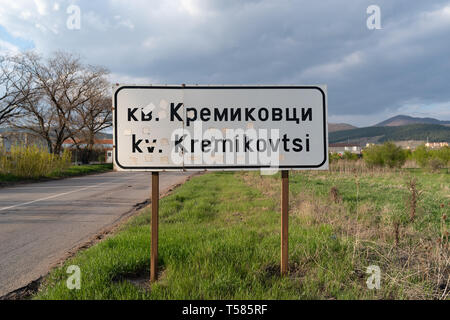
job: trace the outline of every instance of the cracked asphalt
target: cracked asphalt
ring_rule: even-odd
[[[46,274],[51,266],[58,262],[72,249],[89,240],[103,229],[113,225],[136,208],[139,203],[149,200],[151,188],[151,172],[109,172],[103,174],[91,175],[60,180],[18,185],[0,189],[0,297],[22,287]],[[184,182],[192,173],[166,172],[160,174],[160,194],[177,184]]]

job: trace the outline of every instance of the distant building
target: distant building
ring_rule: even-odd
[[[47,142],[39,136],[29,130],[24,129],[12,128],[0,128],[0,149],[5,150],[3,151],[9,152],[12,146],[18,145],[23,146],[28,146],[35,145],[40,147],[44,149],[48,148]]]
[[[332,143],[334,144],[329,144],[329,152],[343,155],[346,151],[347,152],[358,154],[361,154],[361,146],[357,144],[347,143]]]
[[[449,146],[448,142],[428,142],[424,144],[426,145],[425,146],[432,149],[437,149],[445,147],[447,147]]]
[[[410,150],[414,150],[418,147],[422,145],[424,145],[428,148],[434,149],[438,149],[447,146],[448,148],[448,142],[428,142],[421,140],[407,140],[405,141],[392,141],[395,145],[404,149]],[[367,144],[366,147],[368,147],[374,144]]]
[[[426,142],[425,141],[417,140],[408,140],[406,141],[394,141],[394,144],[404,149],[410,150],[414,150],[421,145],[422,145]]]

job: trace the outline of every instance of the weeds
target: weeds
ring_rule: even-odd
[[[62,155],[60,156],[48,153],[47,151],[36,146],[23,146],[17,145],[11,147],[11,151],[7,154],[4,150],[0,150],[0,174],[15,176],[21,178],[37,178],[49,175],[53,173],[58,173],[68,168],[71,163],[71,155],[69,151],[64,151]]]
[[[398,247],[400,240],[400,222],[398,220],[394,220],[393,222],[394,232],[395,246]]]
[[[336,186],[333,186],[330,190],[330,197],[333,202],[337,204],[342,202],[342,198],[339,193],[339,191]]]
[[[313,227],[331,227],[337,238],[348,242],[351,249],[350,253],[349,268],[357,274],[363,274],[366,267],[372,264],[377,265],[381,268],[383,280],[382,289],[374,293],[374,297],[393,299],[448,299],[450,290],[450,266],[448,240],[448,206],[443,204],[448,200],[448,190],[449,176],[443,172],[438,174],[419,169],[408,169],[368,168],[357,160],[350,163],[341,160],[332,165],[329,172],[296,172],[291,175],[292,208],[291,215],[301,217],[303,224]],[[265,178],[262,183],[255,184],[250,173],[245,179],[249,185],[255,185],[266,194],[270,195],[278,184],[277,178]],[[407,199],[405,212],[405,202],[401,199]],[[411,215],[411,207],[415,211]],[[404,181],[408,177],[406,185]]]
[[[418,199],[421,194],[421,193],[417,188],[417,179],[415,178],[410,178],[407,184],[407,187],[409,191],[409,197],[407,205],[409,206],[410,215],[410,221],[413,222],[416,216]]]

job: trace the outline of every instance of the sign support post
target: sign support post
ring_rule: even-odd
[[[158,238],[159,200],[159,172],[152,172],[152,195],[151,199],[152,205],[151,228],[151,260],[150,269],[151,267],[150,278],[151,282],[155,282],[158,276],[157,272],[158,254]]]
[[[289,170],[282,170],[281,175],[282,180],[281,181],[281,274],[285,276],[288,272],[288,222],[289,214],[288,216],[289,206]]]

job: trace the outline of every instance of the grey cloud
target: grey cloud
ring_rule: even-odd
[[[115,74],[138,78],[148,78],[161,83],[223,83],[238,84],[325,83],[329,89],[329,110],[331,115],[349,114],[354,116],[393,112],[412,100],[426,104],[450,101],[448,85],[450,78],[450,45],[448,41],[450,14],[428,20],[426,14],[450,6],[449,1],[376,1],[381,8],[382,30],[367,30],[366,25],[366,8],[375,1],[264,1],[187,1],[183,10],[182,2],[116,1],[107,2],[79,1],[82,12],[82,30],[72,31],[60,26],[58,34],[44,34],[35,28],[26,30],[26,22],[6,19],[6,28],[22,28],[35,43],[38,50],[48,52],[58,49],[72,50],[81,53],[90,63],[105,65]],[[60,11],[58,21],[63,24]]]

